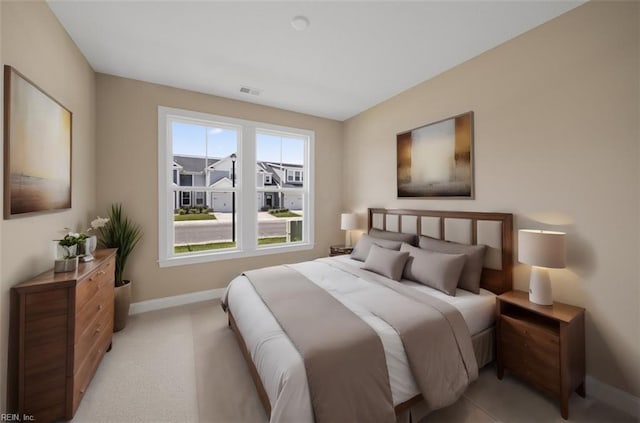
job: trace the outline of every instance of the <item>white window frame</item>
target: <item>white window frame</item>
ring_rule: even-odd
[[[314,132],[312,131],[185,110],[158,106],[158,169],[159,227],[158,262],[161,267],[165,267],[298,251],[309,250],[314,247],[314,187],[312,175],[314,175]],[[211,126],[232,127],[239,131],[236,188],[224,188],[224,191],[236,191],[236,249],[211,250],[188,254],[174,254],[173,193],[186,187],[172,187],[172,124],[175,121]],[[258,220],[257,193],[264,190],[257,187],[255,172],[256,156],[256,131],[263,132],[267,131],[284,136],[303,137],[308,140],[305,144],[304,168],[302,172],[304,187],[295,190],[304,192],[303,199],[304,220],[303,227],[303,242],[258,246]],[[189,191],[215,192],[221,190],[209,187],[190,187]],[[251,185],[242,182],[252,181]]]

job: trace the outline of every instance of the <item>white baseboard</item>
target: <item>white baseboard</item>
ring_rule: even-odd
[[[130,305],[129,315],[133,315],[150,311],[168,308],[192,303],[221,298],[227,288],[219,288],[180,295],[149,300],[133,303]]]
[[[640,418],[640,398],[634,396],[600,381],[590,376],[586,376],[586,388],[587,394],[607,404],[612,407],[622,411],[636,418]]]

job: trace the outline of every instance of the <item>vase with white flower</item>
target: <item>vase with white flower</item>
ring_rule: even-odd
[[[83,234],[85,239],[78,244],[78,254],[82,262],[88,262],[94,260],[93,253],[97,246],[97,235],[89,235],[93,231],[97,231],[108,223],[110,219],[99,216],[91,222],[90,226]]]

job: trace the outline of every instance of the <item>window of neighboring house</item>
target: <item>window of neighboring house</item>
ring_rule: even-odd
[[[302,182],[303,176],[303,171],[297,170],[287,169],[287,182]]]
[[[180,207],[187,207],[191,206],[191,193],[189,192],[181,192],[181,202]]]
[[[205,192],[196,192],[195,195],[196,195],[195,200],[195,205],[200,206],[206,205],[205,204]]]
[[[178,183],[178,169],[174,169],[173,172],[173,183],[176,184]]]
[[[313,193],[312,174],[314,133],[308,131],[182,110],[158,107],[159,141],[159,261],[161,266],[168,266],[313,248]],[[280,169],[284,169],[283,162],[299,166],[295,188],[269,185],[267,194],[264,186],[257,184],[256,167],[257,162],[268,162]],[[202,213],[189,216],[181,215],[177,202],[193,205],[206,205],[216,213]],[[290,212],[273,217],[266,218],[258,212],[265,207],[289,208]],[[179,187],[171,183],[174,178],[172,168],[173,162],[181,164],[181,172],[192,172],[198,176],[181,174],[178,178]],[[202,219],[197,231],[189,230],[190,224],[182,221],[195,219]],[[274,183],[271,174],[264,173],[264,183]],[[191,176],[187,185],[182,176]]]
[[[179,206],[182,207],[188,207],[192,206],[192,200],[191,202],[192,195],[190,191],[181,191],[181,198]],[[179,176],[179,186],[193,186],[193,175],[187,174],[187,175],[183,174]]]

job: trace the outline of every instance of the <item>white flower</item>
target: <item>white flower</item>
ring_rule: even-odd
[[[109,222],[109,218],[102,218],[99,216],[91,222],[91,228],[89,228],[94,230],[102,227],[106,225],[107,222]]]

